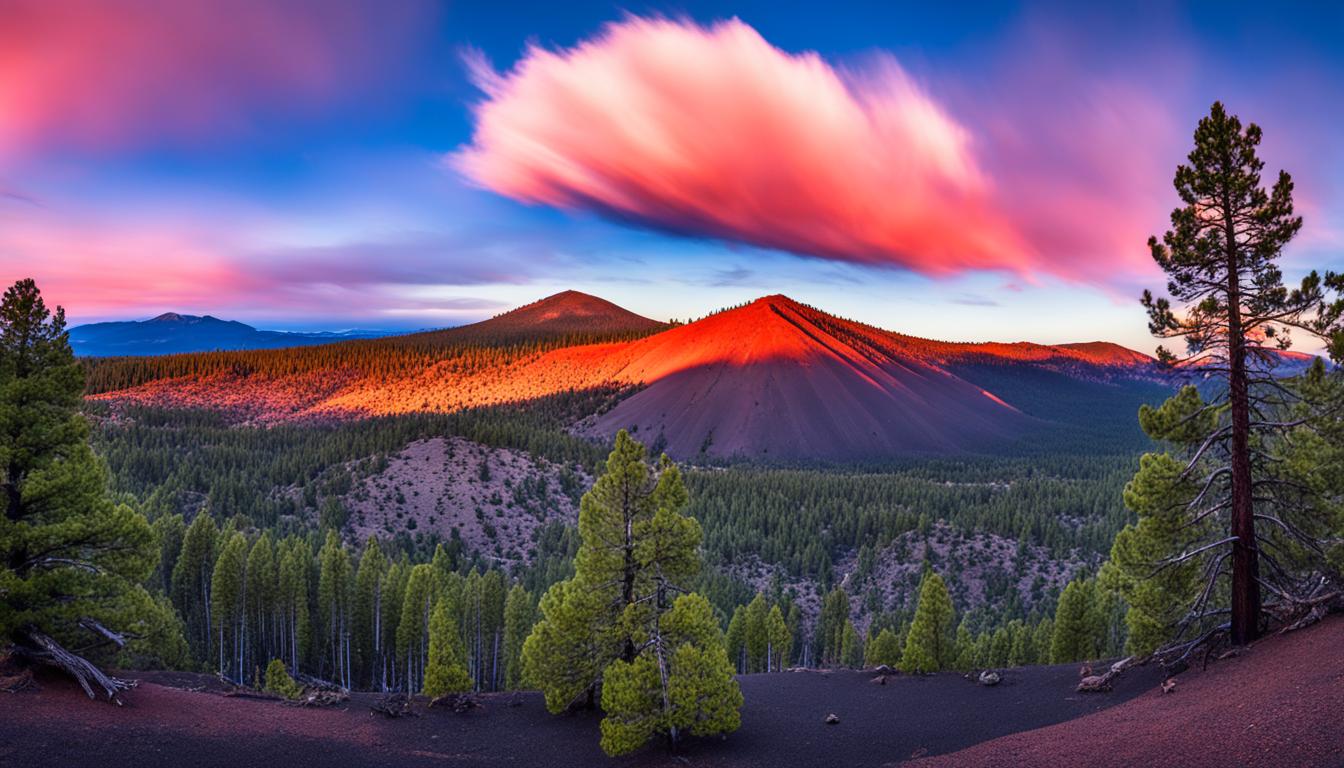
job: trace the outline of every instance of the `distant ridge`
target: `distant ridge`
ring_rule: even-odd
[[[390,335],[390,331],[356,330],[341,332],[287,332],[260,330],[241,322],[224,320],[208,315],[201,316],[166,312],[148,320],[95,323],[72,327],[69,332],[70,343],[76,355],[88,357],[144,356],[225,350],[270,349],[325,344],[341,340],[373,338]]]

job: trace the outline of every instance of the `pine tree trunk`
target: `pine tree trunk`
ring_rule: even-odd
[[[1229,400],[1232,424],[1232,437],[1230,454],[1232,495],[1231,531],[1237,540],[1233,543],[1231,593],[1231,642],[1236,645],[1246,645],[1258,637],[1260,604],[1258,573],[1258,548],[1255,536],[1253,509],[1253,480],[1250,455],[1250,411],[1248,374],[1246,368],[1245,332],[1242,326],[1239,254],[1234,232],[1230,205],[1225,205],[1228,288]]]

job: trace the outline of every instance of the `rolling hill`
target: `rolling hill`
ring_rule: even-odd
[[[70,343],[76,355],[91,357],[159,355],[224,350],[267,349],[326,344],[343,340],[382,337],[391,332],[368,330],[355,330],[340,332],[287,332],[260,330],[241,322],[224,320],[208,315],[203,316],[185,315],[169,312],[145,321],[104,322],[75,326],[69,330]]]
[[[1168,387],[1152,359],[1106,342],[1071,345],[946,343],[907,336],[836,317],[781,296],[769,296],[686,325],[668,327],[599,299],[570,290],[472,326],[308,349],[158,358],[151,361],[110,361],[110,366],[136,366],[127,386],[105,386],[97,396],[110,401],[230,410],[243,420],[264,423],[432,412],[521,403],[561,393],[611,388],[631,393],[605,412],[591,414],[573,426],[575,432],[602,439],[625,427],[678,458],[711,457],[782,461],[815,460],[850,461],[899,456],[992,452],[1000,444],[1031,439],[1052,424],[1090,424],[1108,433],[1108,414],[1134,434],[1133,414],[1139,402],[1158,398]],[[93,379],[104,382],[118,379],[95,367]]]

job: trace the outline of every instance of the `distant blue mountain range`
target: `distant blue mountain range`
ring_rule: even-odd
[[[70,342],[75,355],[91,357],[159,355],[218,350],[264,349],[316,345],[352,339],[372,338],[395,335],[395,331],[355,330],[336,332],[288,332],[260,330],[240,322],[223,320],[209,315],[199,316],[166,313],[149,320],[95,323],[76,326],[69,330]]]

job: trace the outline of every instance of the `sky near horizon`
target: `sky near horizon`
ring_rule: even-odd
[[[1344,269],[1344,51],[1344,9],[1285,4],[987,4],[730,2],[538,3],[72,0],[0,0],[0,279],[34,276],[50,302],[64,305],[72,322],[147,318],[165,311],[214,315],[275,329],[426,328],[472,322],[563,289],[581,289],[658,319],[688,318],[774,292],[892,330],[939,339],[1055,342],[1104,339],[1151,351],[1137,293],[1164,285],[1146,250],[1147,236],[1162,233],[1177,199],[1170,182],[1212,100],[1264,128],[1266,172],[1291,171],[1305,227],[1282,260],[1290,281],[1307,269]]]

